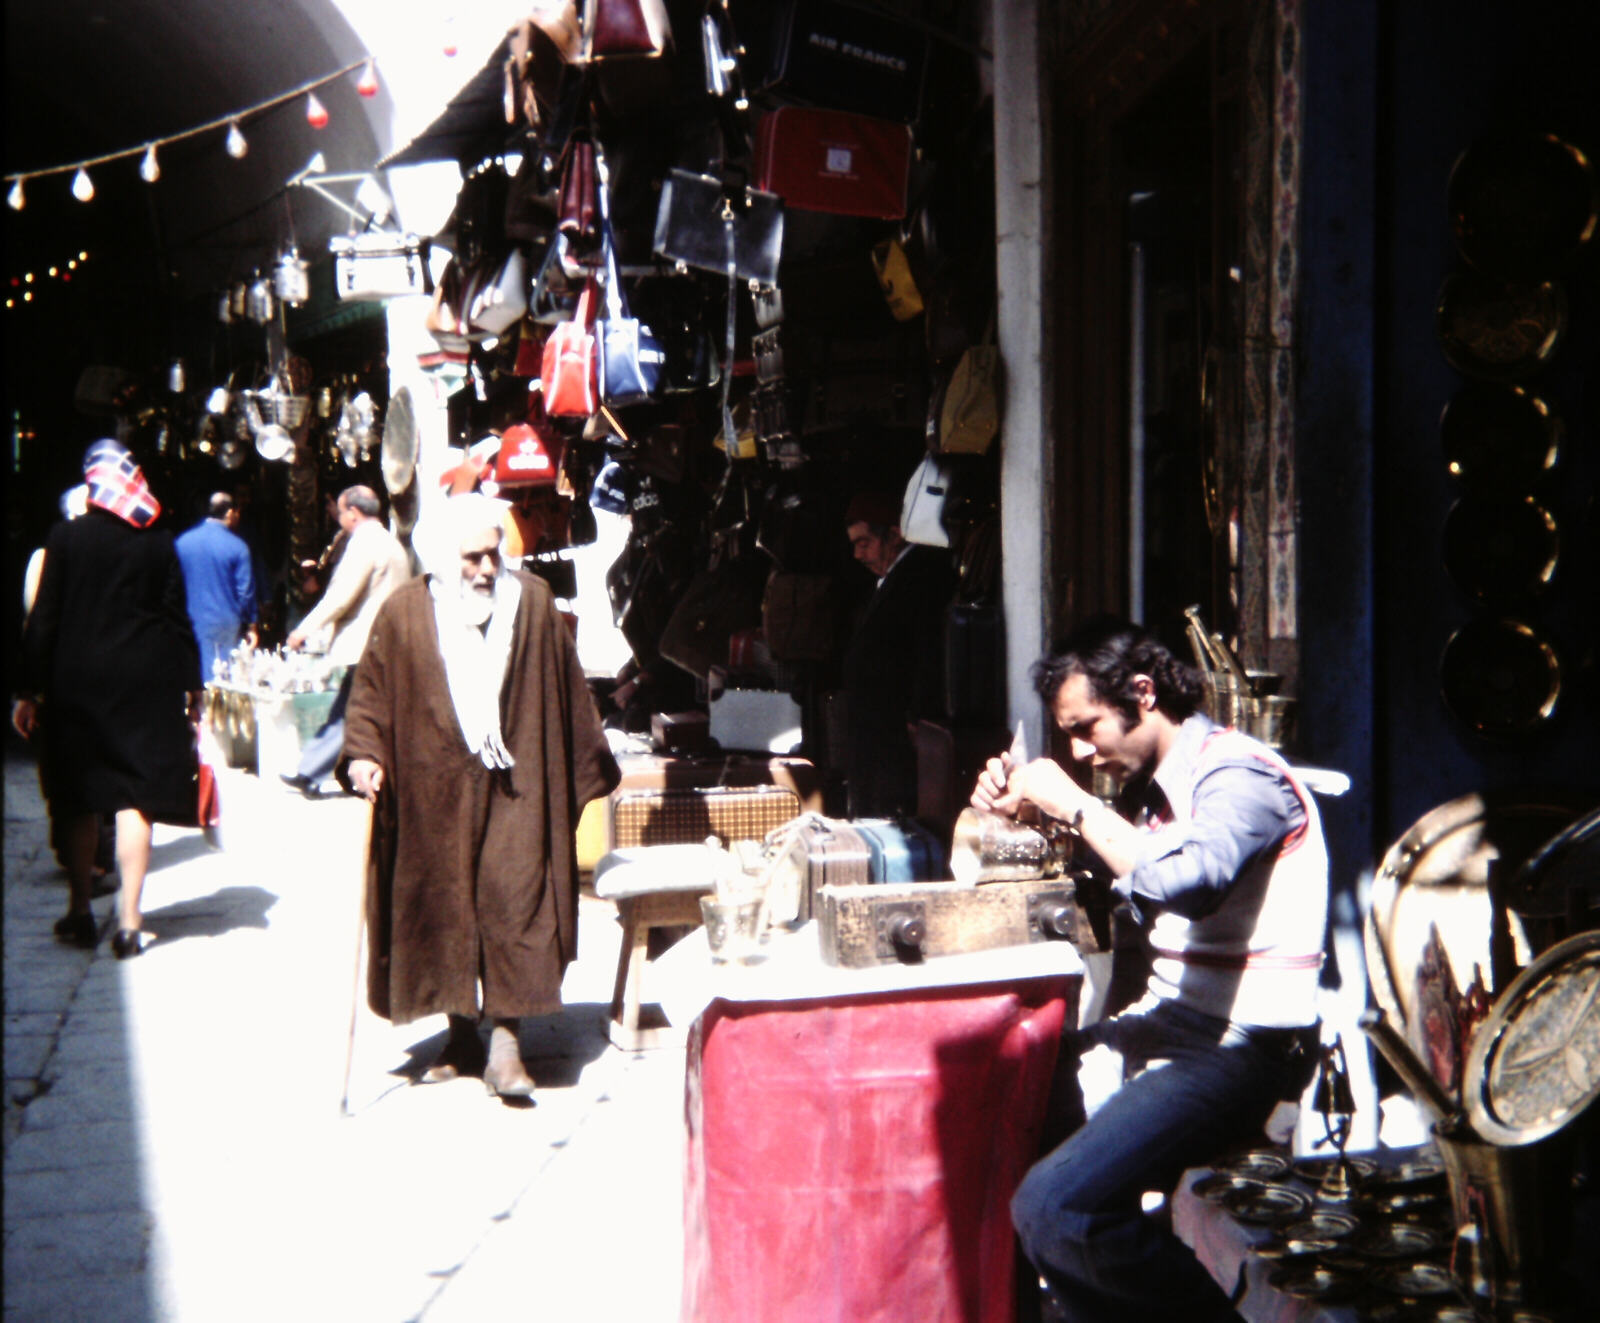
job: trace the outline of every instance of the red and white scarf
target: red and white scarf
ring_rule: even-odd
[[[105,510],[139,529],[149,527],[159,515],[161,507],[151,491],[141,469],[128,450],[116,441],[105,439],[93,443],[85,455],[83,472],[88,489],[88,506]]]

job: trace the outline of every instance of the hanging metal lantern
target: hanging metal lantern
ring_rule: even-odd
[[[297,307],[307,302],[310,296],[309,267],[307,262],[299,256],[298,249],[292,247],[280,256],[273,278],[273,289],[280,301],[289,306]]]
[[[181,357],[175,357],[169,365],[167,385],[169,392],[176,395],[182,395],[186,388],[186,372],[184,362]]]
[[[243,282],[237,282],[229,290],[230,321],[242,321],[247,316],[248,296],[248,286]]]

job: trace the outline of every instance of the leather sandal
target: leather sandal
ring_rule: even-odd
[[[119,929],[112,938],[111,949],[118,961],[139,956],[142,950],[142,930]]]

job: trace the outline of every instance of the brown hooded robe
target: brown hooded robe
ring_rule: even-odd
[[[517,572],[522,589],[501,698],[502,735],[516,765],[493,773],[467,747],[452,704],[427,579],[419,577],[394,592],[380,610],[353,680],[339,778],[355,758],[381,764],[385,777],[373,818],[368,884],[369,1005],[397,1025],[434,1013],[517,1017],[559,1010],[561,977],[576,950],[578,886],[574,833],[583,804],[613,789],[619,778],[569,632],[544,581]]]

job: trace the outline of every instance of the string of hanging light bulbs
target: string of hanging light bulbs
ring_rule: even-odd
[[[357,93],[366,98],[375,96],[379,88],[374,58],[367,56],[327,75],[303,83],[265,101],[216,118],[177,133],[162,136],[136,146],[54,166],[5,174],[5,181],[11,185],[7,195],[8,206],[20,212],[26,204],[24,181],[72,173],[72,196],[85,203],[93,200],[95,189],[89,170],[110,163],[140,156],[139,175],[145,182],[153,184],[161,177],[157,150],[226,127],[225,149],[235,160],[246,156],[249,146],[241,125],[267,111],[304,96],[306,120],[315,131],[327,126],[330,116],[315,92],[361,68],[362,73],[356,84]]]

